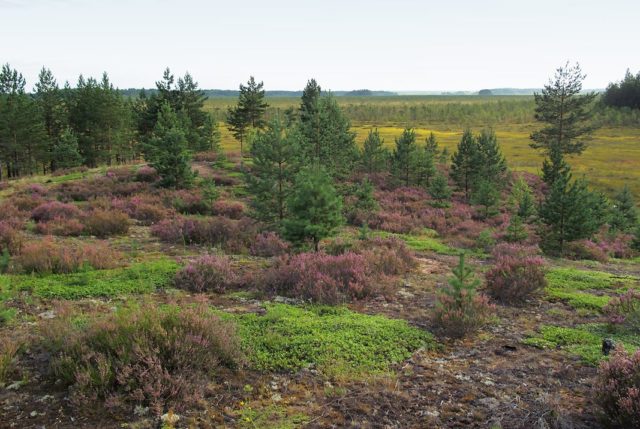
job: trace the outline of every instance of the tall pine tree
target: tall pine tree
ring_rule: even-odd
[[[418,148],[416,144],[416,135],[414,130],[410,128],[405,128],[401,136],[395,139],[395,147],[392,156],[392,167],[393,175],[397,182],[398,182],[404,186],[409,186],[415,171],[415,163],[414,159]]]
[[[267,130],[258,132],[251,146],[252,166],[246,174],[246,178],[249,190],[254,196],[252,203],[254,214],[256,218],[271,225],[280,226],[287,214],[286,209],[286,201],[292,189],[294,177],[299,168],[298,158],[300,137],[294,129],[285,129],[278,117],[268,124]]]
[[[479,169],[479,152],[477,142],[471,131],[467,128],[464,132],[462,137],[452,158],[451,176],[459,189],[463,191],[467,200],[470,198],[472,188],[474,185],[474,181],[477,176]]]

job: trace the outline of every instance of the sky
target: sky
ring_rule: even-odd
[[[587,76],[584,88],[601,88],[622,77],[628,67],[634,72],[640,71],[637,43],[640,39],[640,1],[636,0],[384,0],[180,0],[0,0],[0,63],[7,63],[22,72],[31,87],[43,65],[51,69],[61,84],[68,80],[74,85],[79,74],[99,77],[105,70],[118,88],[151,88],[167,66],[179,76],[189,71],[202,88],[235,89],[251,75],[264,82],[267,90],[301,90],[309,78],[315,78],[324,89],[340,90],[361,89],[402,91],[459,90],[506,87],[540,88],[565,61],[579,62]]]

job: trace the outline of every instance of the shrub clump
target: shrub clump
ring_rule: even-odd
[[[602,408],[608,426],[619,428],[635,428],[640,427],[640,349],[629,356],[622,345],[618,345],[610,360],[601,362],[598,372],[598,378],[594,388],[595,398]]]
[[[168,407],[179,411],[194,405],[203,398],[207,384],[204,380],[224,369],[235,369],[242,361],[239,343],[234,326],[229,322],[220,320],[205,306],[179,308],[174,306],[160,307],[145,303],[140,307],[126,307],[100,317],[84,318],[80,324],[77,316],[67,311],[43,325],[44,345],[51,354],[50,368],[53,376],[64,381],[70,387],[72,400],[79,406],[93,405],[99,399],[108,410],[118,411],[138,405],[148,406],[157,414],[162,414]]]
[[[151,183],[155,182],[160,178],[157,172],[154,168],[150,166],[144,165],[137,170],[135,176],[135,180],[138,182],[142,182]]]
[[[218,200],[213,203],[212,208],[212,212],[214,215],[223,216],[233,219],[240,219],[244,214],[246,209],[243,203],[236,201]]]
[[[84,226],[80,220],[73,218],[58,217],[46,222],[38,222],[36,225],[36,231],[40,234],[45,235],[68,236],[78,236],[82,234],[84,229]]]
[[[494,311],[494,307],[489,302],[488,298],[484,295],[478,294],[476,290],[480,283],[478,279],[473,277],[473,271],[465,263],[464,254],[461,254],[458,265],[453,270],[454,276],[449,279],[449,285],[438,293],[436,306],[433,316],[433,320],[435,324],[446,337],[459,338],[478,329],[485,324]]]
[[[380,292],[376,287],[364,256],[349,252],[336,256],[313,252],[283,257],[278,260],[275,265],[266,271],[263,281],[265,286],[270,292],[325,304],[336,304],[366,297]]]
[[[98,269],[114,268],[120,265],[121,255],[103,243],[83,244],[71,245],[54,241],[52,237],[48,236],[39,241],[25,243],[20,253],[15,259],[16,263],[20,266],[23,272],[27,273],[50,274],[62,274],[75,272],[87,267]]]
[[[10,222],[4,221],[0,221],[0,256],[5,252],[9,254],[14,255],[18,253],[22,247],[24,239],[23,234],[13,226]]]
[[[578,260],[591,260],[601,262],[607,262],[608,256],[606,250],[601,247],[596,243],[590,240],[580,240],[567,243],[565,247],[564,256],[569,259]]]
[[[535,293],[542,290],[546,287],[547,283],[545,276],[545,264],[543,258],[536,256],[517,257],[507,256],[501,256],[497,260],[495,265],[486,273],[486,291],[493,298],[498,301],[511,304],[523,302]]]
[[[124,212],[116,210],[108,210],[96,209],[87,215],[83,220],[85,234],[103,238],[115,235],[127,234],[129,227],[129,218]]]
[[[289,244],[283,240],[274,232],[263,232],[256,236],[249,250],[250,254],[254,256],[269,257],[284,255],[289,249]]]
[[[640,292],[634,290],[630,290],[621,296],[612,298],[609,302],[603,309],[603,313],[607,316],[612,327],[623,327],[636,333],[640,333]]]
[[[221,245],[228,251],[241,251],[245,249],[250,241],[255,235],[255,226],[244,218],[238,221],[219,216],[205,219],[179,218],[166,219],[152,226],[151,233],[162,241],[179,244],[196,244],[216,246]]]
[[[177,272],[174,281],[175,287],[195,292],[204,292],[209,291],[218,293],[222,293],[236,281],[237,277],[227,257],[212,255],[204,255],[191,262],[181,270]]]
[[[80,218],[81,212],[79,208],[73,204],[69,204],[56,201],[50,201],[41,204],[34,208],[31,213],[31,218],[37,222],[48,222],[57,219],[61,219]]]
[[[378,275],[392,276],[405,274],[418,265],[414,254],[412,250],[408,248],[404,241],[396,237],[375,237],[359,242],[356,247],[356,251],[364,256],[371,270]]]

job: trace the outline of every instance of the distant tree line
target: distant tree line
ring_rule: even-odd
[[[613,107],[625,107],[633,109],[640,109],[640,71],[634,76],[628,69],[624,78],[619,82],[611,83],[607,88],[601,99],[605,105]]]
[[[143,92],[135,99],[127,99],[110,82],[108,75],[104,73],[100,80],[80,75],[74,88],[67,82],[61,88],[50,70],[42,68],[34,92],[28,92],[23,75],[6,63],[0,71],[0,180],[41,172],[46,173],[60,169],[81,166],[94,167],[101,164],[121,163],[140,158],[149,148],[160,112],[165,104],[174,112],[187,141],[187,150],[192,151],[215,149],[219,136],[216,123],[210,115],[203,110],[204,97],[189,73],[176,81],[168,69],[157,84],[157,90],[149,97]]]

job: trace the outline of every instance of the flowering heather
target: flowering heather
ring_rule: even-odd
[[[72,204],[68,204],[57,201],[48,201],[34,208],[31,213],[31,218],[37,222],[45,222],[63,218],[63,219],[78,218],[81,216],[81,212],[79,208]]]
[[[256,236],[249,250],[250,254],[255,256],[268,257],[279,256],[285,254],[289,248],[289,244],[283,240],[274,232],[263,232]]]
[[[233,285],[237,278],[232,268],[228,258],[214,255],[206,255],[198,258],[193,261],[176,273],[174,281],[176,287],[194,292],[205,292],[209,291],[219,293],[224,293],[226,289]]]
[[[629,356],[622,345],[618,344],[610,359],[601,363],[598,372],[598,377],[594,387],[594,394],[603,411],[607,426],[619,428],[640,428],[640,349]]]
[[[264,274],[264,285],[270,292],[319,303],[330,304],[337,304],[363,298],[377,293],[374,281],[369,273],[365,257],[354,253],[350,252],[335,256],[322,253],[302,253],[297,255],[283,257],[277,261],[275,265]]]

